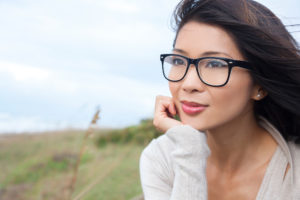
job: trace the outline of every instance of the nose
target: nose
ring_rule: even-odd
[[[191,64],[188,70],[186,75],[182,81],[182,89],[187,92],[191,93],[192,92],[202,92],[204,89],[204,84],[200,79],[197,73],[197,72],[196,68],[194,64]]]

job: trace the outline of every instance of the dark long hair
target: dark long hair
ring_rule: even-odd
[[[253,81],[261,86],[268,94],[265,98],[254,103],[254,112],[256,117],[263,116],[276,127],[287,141],[292,140],[300,141],[300,53],[299,46],[296,41],[287,30],[279,18],[274,15],[269,9],[253,0],[182,0],[177,6],[174,12],[175,28],[177,34],[183,26],[190,21],[195,21],[218,26],[222,28],[232,35],[242,54],[246,59],[252,63],[253,67],[251,74]]]

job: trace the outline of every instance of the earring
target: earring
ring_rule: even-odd
[[[258,92],[257,97],[260,98],[261,96],[260,92],[259,94]]]

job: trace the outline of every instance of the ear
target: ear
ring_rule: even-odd
[[[267,91],[264,90],[260,85],[256,84],[257,85],[254,85],[252,92],[251,98],[254,100],[258,101],[263,99],[264,98],[268,95]]]

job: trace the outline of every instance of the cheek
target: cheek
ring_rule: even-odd
[[[169,82],[169,90],[171,94],[176,108],[178,112],[179,110],[179,114],[181,112],[180,109],[179,95],[180,91],[179,93],[180,89],[180,84],[175,82]]]
[[[252,82],[250,78],[246,77],[243,79],[234,80],[227,85],[222,88],[216,88],[214,89],[219,91],[211,92],[211,97],[214,108],[223,111],[225,115],[225,113],[230,113],[232,114],[241,112],[244,109],[249,105],[251,97],[252,86]]]
[[[178,83],[174,82],[169,82],[169,91],[170,91],[173,98],[176,99],[178,97],[178,93],[179,89]]]

